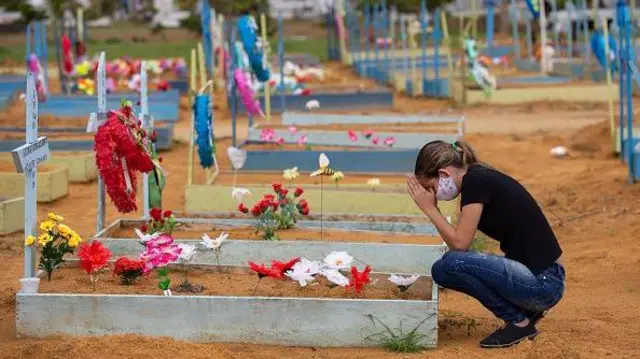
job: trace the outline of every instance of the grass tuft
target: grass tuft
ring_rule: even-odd
[[[433,316],[433,314],[426,317],[411,330],[406,333],[402,328],[402,323],[399,328],[392,329],[381,320],[372,314],[368,314],[369,319],[373,322],[374,326],[378,323],[385,329],[383,331],[372,334],[365,337],[364,341],[376,343],[381,347],[390,351],[405,353],[414,353],[422,351],[426,348],[425,342],[427,336],[417,331],[419,328],[425,321]]]

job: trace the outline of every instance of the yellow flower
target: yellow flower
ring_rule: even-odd
[[[55,225],[55,223],[53,220],[49,219],[42,222],[41,222],[39,227],[41,231],[47,232],[51,230]]]
[[[34,244],[36,239],[32,234],[25,239],[25,244],[26,246],[30,246]]]
[[[38,242],[43,246],[47,244],[49,242],[53,240],[53,238],[47,233],[42,233],[38,238]]]
[[[340,171],[336,171],[331,177],[332,180],[336,182],[338,182],[344,178],[344,173]]]
[[[73,231],[67,226],[63,224],[60,224],[58,227],[58,232],[62,235],[66,236],[70,236],[71,235]]]
[[[48,218],[54,221],[63,221],[64,219],[64,217],[63,217],[51,212],[48,213]]]
[[[68,245],[70,248],[74,248],[78,246],[78,244],[82,241],[81,237],[76,234],[77,235],[72,236],[68,241]]]

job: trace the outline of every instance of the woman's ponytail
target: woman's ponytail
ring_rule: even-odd
[[[416,160],[415,172],[416,176],[425,176],[429,178],[433,178],[437,176],[439,170],[448,166],[454,166],[459,168],[463,168],[480,162],[474,151],[470,145],[463,141],[456,141],[452,143],[437,140],[426,144],[420,151]]]
[[[475,164],[479,162],[474,150],[470,145],[463,141],[460,140],[453,143],[454,149],[463,157],[461,162],[463,166],[467,166]]]

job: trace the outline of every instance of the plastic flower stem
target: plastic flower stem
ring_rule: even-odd
[[[222,272],[220,260],[220,249],[218,248],[219,249],[215,249],[215,254],[218,266],[219,274],[222,275]]]
[[[321,225],[320,230],[321,242],[323,238],[323,177],[321,174],[320,178],[321,182],[321,190],[320,209],[320,223]]]
[[[236,186],[237,178],[237,169],[234,169],[233,184],[233,188],[237,187]]]

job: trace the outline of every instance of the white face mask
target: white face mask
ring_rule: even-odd
[[[459,191],[452,177],[448,176],[440,175],[438,182],[438,187],[436,193],[436,199],[443,201],[450,201],[454,199],[459,195]]]

